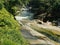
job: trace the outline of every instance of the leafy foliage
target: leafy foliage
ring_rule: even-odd
[[[22,0],[0,0],[0,45],[28,45],[27,41],[23,38],[20,32],[20,30],[21,26],[19,24],[14,18],[13,16],[17,9],[19,5],[22,6],[20,5],[24,5],[23,4]],[[18,6],[17,7],[17,5],[18,5]],[[12,16],[12,14],[13,14],[13,15]]]
[[[44,19],[45,21],[46,17],[49,21],[51,17],[53,22],[53,20],[58,20],[56,19],[60,18],[60,14],[59,16],[60,12],[60,0],[31,0],[29,4],[30,7],[32,7],[31,11],[36,14],[35,15],[35,16],[39,15],[43,13],[46,13],[46,15]]]
[[[15,15],[16,11],[15,9],[12,9],[12,7],[16,7],[20,9],[21,8],[24,6],[26,6],[28,4],[29,0],[5,0],[4,3],[3,3],[5,8],[11,13],[15,16],[14,13]]]
[[[15,20],[14,19],[13,15],[7,11],[3,6],[1,10],[0,8],[0,45],[28,45],[28,44],[24,38],[22,36],[20,32],[20,28],[21,28],[18,22]]]

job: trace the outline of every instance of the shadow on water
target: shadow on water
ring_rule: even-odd
[[[30,44],[33,45],[52,45],[50,44]]]
[[[52,32],[53,35],[46,33],[47,32],[37,31],[43,34],[49,38],[50,39],[56,42],[60,43],[60,36],[56,35],[55,36]]]
[[[37,38],[33,36],[30,32],[31,31],[25,30],[21,30],[21,32],[23,36],[24,37],[28,39],[37,40]]]

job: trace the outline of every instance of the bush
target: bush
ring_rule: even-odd
[[[9,12],[4,9],[6,8],[2,8],[0,11],[0,45],[28,45],[28,44],[24,38],[22,36],[20,32],[20,26],[17,22],[16,19],[15,21],[13,15],[9,13]]]

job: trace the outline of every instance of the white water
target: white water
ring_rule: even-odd
[[[20,20],[27,19],[32,19],[33,13],[29,12],[28,9],[26,11],[25,9],[21,11],[18,15],[19,16],[15,16],[16,20]]]
[[[24,10],[17,15],[19,16],[15,16],[16,20],[18,20],[18,22],[23,26],[21,27],[25,30],[21,30],[23,36],[27,39],[28,39],[28,40],[31,45],[34,44],[35,45],[40,44],[44,45],[42,44],[47,45],[54,45],[50,40],[46,40],[48,39],[47,36],[45,40],[45,37],[45,36],[36,31],[29,26],[30,25],[24,24],[20,21],[26,19],[32,19],[33,14],[27,10]],[[44,37],[43,39],[39,39],[40,37],[40,36]],[[34,25],[36,25],[35,23]],[[35,37],[36,35],[37,37]],[[39,38],[37,38],[38,36]],[[24,23],[25,23],[25,22],[24,21]]]

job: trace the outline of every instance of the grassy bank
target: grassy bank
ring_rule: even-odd
[[[16,20],[15,21],[13,15],[8,12],[5,8],[1,8],[3,9],[0,9],[0,45],[28,45],[28,44],[24,38],[22,36],[20,32],[20,26]]]

